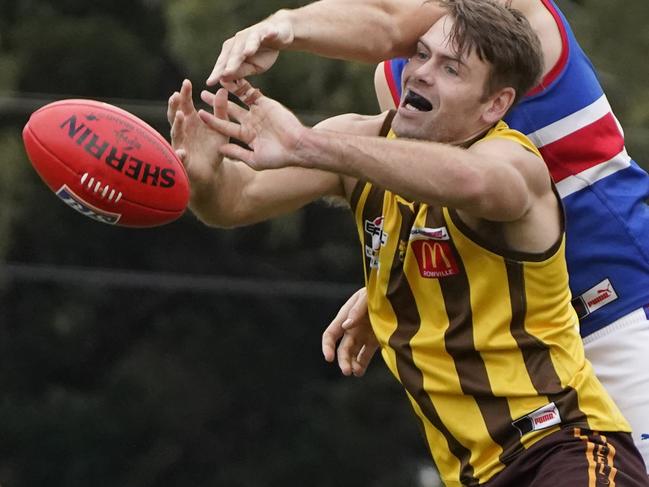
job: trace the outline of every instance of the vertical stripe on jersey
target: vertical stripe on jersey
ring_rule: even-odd
[[[350,206],[353,212],[355,212],[358,206],[362,192],[365,187],[367,183],[364,181],[359,180],[355,185],[352,192],[350,196]]]
[[[476,349],[473,336],[473,324],[469,282],[462,260],[458,259],[457,263],[460,269],[458,274],[438,279],[449,320],[449,327],[445,334],[445,348],[454,361],[462,390],[466,393],[473,396],[480,410],[486,427],[493,441],[503,448],[499,460],[506,465],[507,460],[523,449],[520,438],[515,432],[507,398],[495,396],[491,388],[486,366],[480,352]],[[436,228],[447,226],[440,208],[431,208],[427,211],[426,226]],[[449,242],[456,255],[460,255],[451,239]]]
[[[524,277],[524,267],[522,263],[504,259],[508,278],[512,318],[510,326],[510,331],[522,353],[528,374],[535,389],[541,395],[545,395],[555,403],[560,412],[562,423],[588,427],[585,415],[579,410],[577,392],[569,386],[563,387],[559,376],[553,365],[549,347],[540,340],[527,332],[525,328],[525,318],[527,311],[527,306]]]
[[[474,475],[474,469],[470,463],[471,451],[458,442],[442,421],[431,399],[424,389],[424,380],[423,373],[415,364],[410,343],[420,328],[421,322],[414,296],[402,268],[403,264],[399,258],[399,249],[397,245],[390,276],[386,296],[392,306],[398,322],[397,328],[389,339],[388,344],[396,352],[397,372],[404,387],[430,422],[446,439],[451,453],[458,458],[460,465],[460,479],[464,485],[478,485],[479,481]],[[408,241],[412,225],[416,216],[418,204],[414,212],[406,205],[398,204],[402,219],[399,237],[401,241]]]

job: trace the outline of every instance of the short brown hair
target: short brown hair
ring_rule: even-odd
[[[449,43],[456,46],[460,55],[469,55],[474,49],[480,60],[488,62],[491,66],[491,74],[485,88],[485,96],[489,96],[501,88],[512,87],[516,92],[515,103],[540,81],[543,70],[543,57],[540,41],[527,20],[520,11],[497,3],[491,0],[435,0],[455,22],[449,36]]]

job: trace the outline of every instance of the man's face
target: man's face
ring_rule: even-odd
[[[452,18],[445,16],[433,25],[429,31],[420,38],[415,55],[410,59],[404,70],[402,98],[392,128],[399,137],[421,139],[447,143],[459,143],[473,138],[491,126],[491,122],[486,122],[481,118],[489,103],[484,96],[484,91],[490,71],[489,65],[479,59],[475,52],[459,57],[455,46],[448,44],[448,34],[452,25]]]

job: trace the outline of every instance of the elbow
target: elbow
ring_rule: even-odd
[[[212,228],[225,229],[230,229],[239,226],[235,221],[224,218],[222,215],[215,215],[214,213],[201,210],[201,209],[194,206],[190,205],[189,209],[194,216],[204,225]]]
[[[190,201],[189,209],[192,213],[200,222],[209,227],[224,229],[230,229],[245,225],[242,217],[238,215],[234,209],[224,209],[214,201],[206,200],[200,200],[192,198]]]

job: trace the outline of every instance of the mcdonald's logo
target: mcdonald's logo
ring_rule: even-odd
[[[421,239],[410,242],[418,264],[421,276],[425,278],[439,278],[459,274],[459,269],[451,246],[448,242],[442,241],[436,241],[425,239]]]

